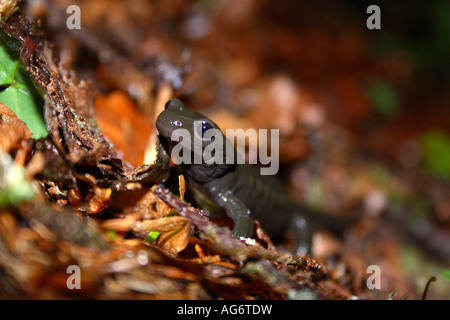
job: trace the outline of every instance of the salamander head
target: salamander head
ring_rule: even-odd
[[[179,150],[190,153],[188,155],[182,154],[182,159],[190,159],[190,161],[181,161],[181,165],[184,172],[199,182],[205,182],[210,181],[222,174],[232,166],[223,163],[206,163],[204,155],[205,148],[209,146],[214,142],[221,141],[222,151],[223,156],[225,155],[226,139],[221,132],[217,125],[211,120],[205,116],[197,112],[187,108],[179,99],[173,99],[166,103],[164,111],[160,113],[156,121],[156,126],[163,144],[168,145],[172,150],[175,155],[179,155]]]

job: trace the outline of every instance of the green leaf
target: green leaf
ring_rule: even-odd
[[[45,138],[49,134],[47,130],[43,119],[42,112],[44,100],[37,90],[29,75],[20,62],[20,53],[18,45],[14,39],[10,37],[0,30],[0,86],[6,87],[0,93],[0,101],[11,109],[27,126],[32,132],[33,139]]]
[[[115,241],[115,240],[117,237],[117,232],[114,230],[108,230],[106,231],[106,235],[111,241]]]
[[[3,30],[0,30],[0,86],[9,85],[14,81],[19,60],[20,54],[18,45],[13,38],[9,37]]]
[[[160,232],[155,231],[151,231],[147,236],[145,239],[145,241],[152,243],[152,242],[156,241],[156,240],[160,234]]]
[[[45,125],[42,114],[42,108],[44,101],[37,91],[34,85],[29,78],[25,70],[21,67],[19,67],[17,78],[8,88],[0,92],[0,101],[6,105],[15,113],[17,117],[21,119],[33,133],[32,137],[35,139],[44,138],[48,136],[48,132]]]
[[[398,97],[394,89],[386,83],[380,80],[375,79],[371,79],[366,86],[366,92],[369,97],[370,98],[375,109],[381,115],[389,117],[397,114],[400,108]]]
[[[421,140],[422,151],[424,159],[424,164],[426,169],[431,173],[442,178],[450,178],[450,161],[447,160],[450,159],[450,136],[444,132],[438,131],[430,131],[422,135]]]
[[[442,274],[446,279],[450,281],[450,269],[447,269],[443,271]]]

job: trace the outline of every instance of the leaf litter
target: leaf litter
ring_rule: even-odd
[[[22,59],[30,75],[45,97],[44,116],[50,135],[49,139],[30,140],[30,132],[5,106],[1,106],[0,140],[3,152],[8,154],[23,167],[28,181],[41,187],[34,197],[0,209],[1,297],[32,298],[73,298],[73,293],[66,286],[67,266],[75,264],[82,268],[81,289],[76,298],[115,299],[328,299],[380,298],[364,287],[366,261],[386,264],[390,276],[404,284],[403,272],[398,264],[396,240],[390,234],[381,242],[375,227],[363,220],[343,241],[352,241],[372,250],[365,255],[356,249],[345,251],[338,240],[322,237],[324,245],[318,259],[294,256],[273,243],[256,222],[256,240],[244,242],[232,237],[227,221],[210,221],[203,211],[190,203],[183,176],[178,176],[178,183],[171,183],[170,177],[176,177],[170,165],[168,156],[150,131],[151,121],[141,124],[148,129],[145,133],[133,127],[139,117],[155,118],[165,103],[178,92],[189,92],[195,86],[199,93],[195,98],[203,103],[212,100],[203,79],[187,74],[186,61],[179,65],[156,49],[152,60],[146,62],[147,68],[141,68],[128,60],[107,42],[88,43],[88,38],[76,40],[93,53],[109,53],[109,63],[98,66],[98,85],[76,79],[74,71],[63,65],[57,49],[52,46],[39,24],[29,22],[20,12],[12,14],[8,10],[10,17],[1,24],[3,30],[18,41]],[[297,89],[289,76],[268,77],[254,88],[243,90],[240,86],[247,85],[257,78],[250,73],[244,79],[235,64],[226,68],[227,80],[238,87],[238,97],[244,105],[253,99],[262,99],[259,107],[249,110],[246,125],[264,127],[281,124],[285,130],[280,138],[283,149],[282,159],[287,162],[310,156],[318,163],[324,163],[328,154],[311,154],[310,147],[303,142],[306,135],[312,135],[313,142],[319,144],[337,132],[346,135],[333,125],[318,131],[326,122],[311,93]],[[346,200],[348,206],[359,202],[374,185],[364,168],[355,173],[363,188],[351,185],[357,191],[343,195],[339,189],[321,190],[330,186],[318,184],[316,197],[320,192]],[[315,167],[309,163],[304,167],[293,167],[292,190],[305,188],[305,181],[312,181]],[[322,181],[345,181],[340,161],[327,165]],[[218,122],[236,118],[232,110],[223,109],[217,112]],[[273,92],[277,92],[291,101],[303,101],[300,109],[290,108]],[[109,122],[105,113],[99,115],[97,106],[102,104],[112,113],[107,116],[120,121],[118,127]],[[271,119],[270,104],[281,104],[287,107]],[[261,70],[244,58],[240,63],[257,75]],[[330,151],[340,159],[347,151],[341,144]],[[105,86],[116,91],[109,95],[99,96],[97,86]],[[51,1],[44,1],[47,12],[60,12],[58,6]],[[384,260],[380,262],[370,257],[372,252],[383,252]],[[130,89],[140,78],[146,90]],[[408,287],[389,284],[391,291],[405,291]],[[126,104],[132,109],[135,101],[139,109],[125,115]],[[142,138],[151,144],[140,142],[130,148],[129,141],[135,142]],[[148,42],[139,49],[144,51],[156,44]],[[300,129],[299,121],[310,130],[316,132],[306,132]],[[383,210],[372,204],[372,212]],[[230,23],[225,12],[223,24]],[[352,122],[361,115],[356,110]],[[165,47],[160,39],[156,48]],[[208,69],[199,64],[200,73]],[[258,117],[262,109],[267,117]],[[117,14],[113,6],[110,14]],[[149,233],[155,236],[149,241]],[[123,78],[124,70],[129,73]]]

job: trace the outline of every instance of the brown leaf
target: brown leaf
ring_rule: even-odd
[[[130,214],[125,216],[125,218],[121,219],[109,219],[105,221],[101,224],[101,228],[105,230],[125,231],[129,231],[135,225],[138,218],[138,216],[136,215]]]
[[[190,232],[189,224],[188,223],[170,232],[165,232],[161,233],[157,240],[157,244],[167,251],[173,254],[177,254],[186,248],[189,242],[189,238]]]
[[[175,231],[179,229],[183,226],[187,224],[189,220],[187,218],[180,216],[171,216],[173,217],[168,217],[156,219],[151,219],[142,221],[141,226],[142,229],[149,232],[152,231],[162,232]]]
[[[18,0],[0,0],[0,7],[1,19],[4,21],[6,21],[11,15],[13,13],[16,6],[18,2]]]
[[[113,201],[109,199],[105,199],[95,194],[91,194],[87,196],[87,202],[82,205],[79,206],[79,209],[83,210],[88,214],[95,214],[100,212],[104,210],[110,206],[113,202]]]
[[[173,208],[168,205],[162,201],[158,199],[157,199],[156,203],[156,207],[155,218],[165,217],[166,216],[173,212]]]
[[[149,232],[152,231],[161,232],[157,240],[156,244],[165,250],[172,254],[176,254],[180,252],[185,249],[189,242],[190,228],[190,223],[188,219],[184,217],[180,216],[174,216],[157,219],[145,220],[141,223],[141,229]]]
[[[184,176],[182,175],[180,175],[178,176],[179,180],[179,189],[180,197],[181,201],[184,201],[184,197],[186,189],[186,185]]]
[[[119,91],[115,91],[106,96],[100,96],[96,98],[94,107],[97,121],[102,133],[109,138],[114,145],[115,150],[123,154],[123,159],[127,161],[133,166],[137,166],[143,163],[145,148],[150,135],[153,129],[151,119],[138,111],[133,101],[126,95]]]
[[[31,138],[32,133],[22,121],[12,112],[10,108],[1,103],[0,104],[0,114],[1,118],[0,123],[0,149],[8,151],[15,147],[20,141],[25,140]]]

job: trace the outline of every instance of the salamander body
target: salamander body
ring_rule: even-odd
[[[306,253],[310,247],[311,239],[311,234],[315,224],[315,214],[304,207],[292,201],[287,195],[278,180],[270,176],[261,176],[256,168],[246,163],[240,164],[235,162],[230,164],[224,163],[194,163],[195,153],[201,152],[212,143],[212,139],[203,139],[207,130],[215,129],[214,141],[222,140],[223,152],[225,156],[227,145],[231,143],[222,133],[214,122],[203,115],[188,108],[178,99],[172,99],[165,105],[165,109],[158,117],[156,123],[160,138],[173,150],[181,145],[188,149],[190,161],[178,164],[191,187],[205,197],[224,210],[227,216],[233,220],[234,224],[232,231],[236,237],[251,237],[254,232],[253,219],[257,219],[264,230],[272,237],[279,236],[283,231],[291,230],[295,234],[298,247],[297,253],[302,254]],[[191,139],[173,139],[173,134],[176,129],[182,129]]]

